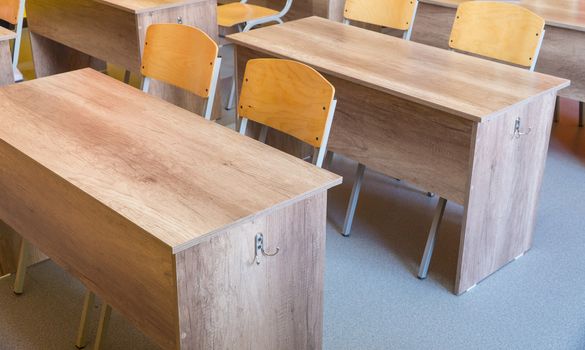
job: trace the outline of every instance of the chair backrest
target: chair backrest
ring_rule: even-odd
[[[289,60],[264,58],[248,60],[246,67],[238,107],[238,115],[242,118],[251,120],[290,135],[321,150],[326,148],[335,106],[334,94],[336,89],[322,75],[312,68],[299,62]]]
[[[346,0],[344,10],[344,19],[352,20],[366,23],[401,30],[407,30],[412,26],[417,8],[418,0]]]
[[[180,24],[155,24],[148,26],[142,60],[141,72],[144,76],[165,82],[191,92],[206,99],[213,93],[212,85],[214,78],[214,74],[218,69],[217,65],[218,46],[206,33],[194,27]]]
[[[518,5],[502,2],[469,1],[459,4],[450,37],[449,46],[454,49],[471,53],[526,67],[533,68],[536,62],[544,33],[545,19]]]
[[[0,19],[10,23],[10,24],[17,25],[18,20],[20,5],[21,0],[2,0],[0,3]]]

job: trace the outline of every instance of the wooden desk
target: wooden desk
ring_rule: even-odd
[[[316,17],[305,19],[228,36],[237,46],[239,76],[248,58],[272,56],[299,60],[324,73],[335,87],[338,103],[329,142],[329,149],[347,156],[385,174],[409,181],[465,207],[462,228],[455,291],[459,295],[531,247],[537,202],[547,150],[556,92],[570,83],[566,80],[412,42]],[[514,138],[514,126],[517,118],[521,118],[521,132],[531,128],[530,134]]]
[[[340,177],[156,98],[90,69],[63,74],[0,88],[0,217],[115,308],[164,349],[320,349],[322,336],[323,279],[327,189],[340,183]],[[255,235],[263,232],[267,251],[280,247],[279,255],[260,258],[260,266],[254,263]]]
[[[37,78],[90,66],[100,70],[105,69],[105,62],[118,65],[134,73],[139,74],[146,29],[152,23],[175,23],[180,22],[198,27],[206,32],[213,38],[217,38],[216,1],[208,0],[28,0],[26,4],[28,25],[31,33],[31,42]],[[201,111],[202,101],[196,96],[159,82],[150,85],[150,93],[192,111]]]
[[[522,0],[516,3],[536,13],[544,18],[546,22],[546,31],[536,67],[536,71],[561,77],[571,80],[571,86],[558,92],[560,96],[583,102],[585,97],[585,0]],[[448,42],[457,6],[465,0],[422,0],[419,6],[413,29],[412,40],[426,44],[448,49]],[[584,108],[581,113],[585,113]]]
[[[14,83],[14,77],[12,69],[12,57],[10,47],[10,40],[16,39],[16,35],[14,32],[7,29],[3,27],[0,27],[0,86],[6,85]]]

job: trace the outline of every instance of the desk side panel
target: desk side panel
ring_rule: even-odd
[[[10,49],[9,40],[0,40],[0,86],[8,85],[14,83],[14,77],[12,67],[12,57]]]
[[[181,335],[181,349],[217,349],[302,350],[322,348],[323,296],[324,261],[325,255],[326,191],[312,197],[218,234],[209,240],[178,254],[177,259],[177,273]],[[273,252],[278,246],[281,250],[276,256],[270,257],[261,256],[259,266],[254,261],[255,235],[259,232],[263,233],[267,252]]]
[[[478,124],[474,145],[474,156],[471,164],[472,170],[469,193],[464,214],[455,292],[461,294],[486,277],[525,252],[531,247],[541,183],[548,149],[556,93],[552,92],[537,98],[526,104],[510,110],[504,114],[484,123]],[[530,133],[514,138],[514,128],[516,117],[521,119],[520,131]]]
[[[76,277],[164,348],[173,349],[176,345],[177,314],[173,256],[171,249],[126,219],[2,141],[0,141],[0,218],[66,270]]]
[[[21,243],[22,239],[21,236],[5,223],[0,220],[0,276],[17,272],[16,271]],[[28,265],[30,266],[47,259],[47,256],[42,253],[37,247],[31,247],[29,252]]]
[[[91,0],[27,0],[27,18],[29,29],[33,33],[103,61],[113,63],[135,72],[139,71],[140,60],[138,39],[136,33],[136,15],[118,8]],[[43,51],[39,52],[33,48],[33,60],[43,60]]]

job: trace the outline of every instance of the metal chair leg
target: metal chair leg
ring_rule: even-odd
[[[27,268],[29,257],[30,244],[26,239],[22,238],[19,255],[14,285],[13,288],[13,292],[18,295],[23,294],[24,281],[27,270]]]
[[[124,83],[127,84],[130,82],[131,72],[128,70],[125,71],[124,79]]]
[[[325,156],[324,168],[326,169],[330,169],[331,167],[334,155],[335,154],[331,151],[327,151],[326,158]]]
[[[342,231],[342,235],[348,237],[351,232],[351,228],[356,209],[360,191],[363,180],[363,176],[365,171],[366,166],[360,163],[357,170],[355,179],[346,214],[345,220]]]
[[[555,122],[559,122],[560,116],[560,98],[558,95],[556,98],[554,113],[553,121]]]
[[[429,267],[436,240],[436,236],[442,220],[447,201],[445,198],[440,197],[436,208],[435,213],[430,231],[428,237],[421,263],[419,267],[418,278],[423,279],[427,277]]]
[[[88,326],[87,328],[88,323],[95,300],[95,294],[87,289],[85,296],[82,313],[79,327],[77,339],[75,345],[79,349],[84,348],[87,344],[87,336]]]
[[[235,101],[235,97],[236,83],[235,77],[233,78],[232,79],[232,84],[230,92],[227,103],[225,108],[226,110],[230,110],[233,109]]]
[[[579,103],[579,121],[578,125],[579,127],[583,127],[584,126],[585,112],[585,103],[581,101]]]
[[[102,345],[109,322],[111,314],[112,309],[110,305],[104,302],[101,307],[99,323],[94,346],[94,350],[101,350]]]

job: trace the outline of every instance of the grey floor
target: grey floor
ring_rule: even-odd
[[[523,257],[505,267],[462,296],[457,297],[451,293],[456,265],[459,229],[462,207],[448,205],[445,221],[439,236],[428,280],[420,281],[415,276],[437,198],[427,198],[421,191],[375,173],[367,172],[352,236],[346,239],[337,234],[342,223],[356,163],[341,157],[335,157],[332,170],[345,177],[345,183],[330,192],[327,233],[327,259],[325,285],[324,348],[330,350],[357,349],[585,349],[585,179],[585,128],[576,128],[577,105],[570,101],[563,101],[561,122],[554,127],[542,191],[533,248]],[[0,280],[0,349],[72,349],[84,291],[82,285],[49,260],[29,269],[25,295],[17,297],[11,292],[12,276]],[[150,341],[114,311],[105,344],[106,349],[157,349]],[[97,304],[90,330],[95,335],[97,316]]]

